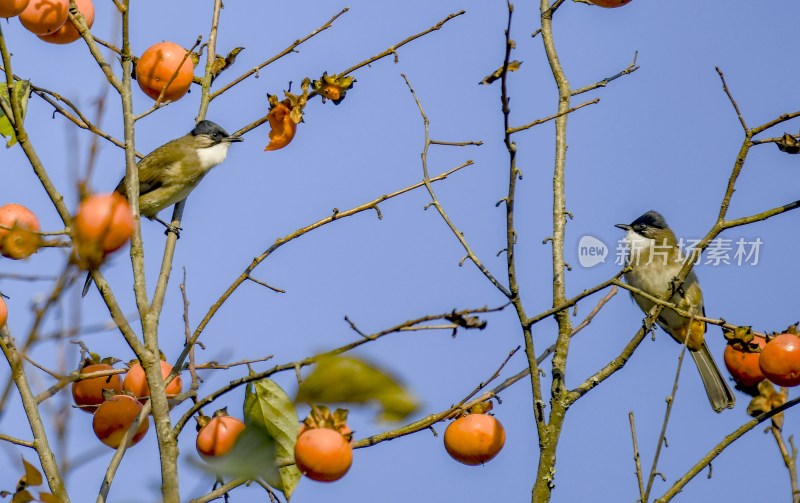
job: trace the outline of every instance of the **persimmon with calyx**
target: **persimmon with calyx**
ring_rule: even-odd
[[[73,221],[74,229],[73,241],[78,263],[88,270],[98,267],[108,254],[124,246],[129,240],[133,232],[135,223],[131,209],[125,197],[118,193],[114,193],[92,195],[83,200],[80,204]]]
[[[347,411],[343,409],[338,409],[332,413],[325,407],[319,406],[314,408],[305,420],[299,432],[294,451],[295,463],[298,469],[307,477],[313,480],[323,482],[333,482],[344,476],[352,465],[352,432],[346,424]]]
[[[493,416],[480,412],[470,413],[455,420],[446,428],[444,436],[444,445],[449,455],[454,459],[464,464],[472,466],[482,464],[489,461],[495,457],[503,447],[505,442],[505,432],[501,423]]]
[[[143,403],[150,397],[150,388],[147,382],[144,369],[139,362],[131,364],[123,382],[123,389],[135,396]],[[180,393],[182,389],[182,381],[179,374],[166,386],[166,394],[168,398],[174,397]],[[160,361],[162,378],[166,379],[173,369],[172,365],[163,360]]]
[[[797,334],[797,326],[793,325],[785,332],[770,339],[760,354],[759,361],[759,366],[765,377],[776,385],[790,387],[800,385],[800,338]]]
[[[190,54],[187,58],[188,51],[179,45],[172,42],[160,42],[148,48],[136,62],[135,75],[138,83],[143,92],[156,101],[166,87],[161,101],[175,101],[183,97],[188,91],[192,83],[194,75],[194,65]]]
[[[229,415],[226,409],[222,409],[215,412],[212,418],[202,415],[197,420],[199,429],[196,441],[196,448],[198,453],[206,462],[213,463],[228,454],[233,448],[238,437],[245,430],[245,423],[238,419]]]
[[[631,2],[633,0],[589,0],[590,3],[601,7],[608,8],[614,8],[623,6]]]
[[[4,299],[0,295],[0,329],[6,325],[8,317],[8,310],[7,305]]]
[[[34,213],[22,205],[11,203],[0,207],[0,254],[10,259],[24,259],[35,253],[41,245],[41,237],[39,233],[41,227],[38,219]]]
[[[132,397],[124,394],[118,394],[108,398],[96,410],[93,420],[93,429],[98,439],[107,446],[116,449],[121,445],[124,434],[131,426],[142,410],[142,404]],[[143,438],[149,429],[149,420],[146,416],[140,423],[136,431],[129,439],[128,446],[133,446]]]
[[[58,30],[67,22],[68,14],[69,0],[31,0],[26,7],[19,15],[20,22],[27,30],[37,35],[47,35],[53,33]]]
[[[54,44],[67,44],[78,40],[81,36],[76,27],[68,18],[67,21],[56,31],[47,35],[37,35],[40,39],[46,42]],[[76,0],[76,4],[78,9],[83,16],[86,24],[90,29],[93,25],[95,16],[95,9],[92,0]]]
[[[0,18],[8,18],[16,16],[20,14],[28,5],[30,0],[0,0]]]
[[[749,327],[738,327],[734,330],[724,330],[725,338],[729,341],[724,352],[724,361],[727,368],[733,378],[743,391],[758,393],[753,387],[766,378],[759,367],[760,351],[764,348],[767,342],[763,337],[754,336],[751,332]]]
[[[103,390],[111,390],[117,393],[123,392],[122,381],[119,374],[110,375],[81,380],[73,382],[72,387],[72,394],[74,402],[82,411],[92,414],[96,411],[97,407],[104,402]],[[112,365],[115,359],[109,358],[101,360],[94,354],[89,358],[84,361],[80,370],[80,374],[88,374],[103,371],[110,371],[114,370]]]
[[[326,71],[319,80],[315,80],[312,84],[314,90],[323,98],[323,102],[327,99],[329,99],[338,105],[345,97],[347,91],[353,86],[355,80],[352,76],[328,75]]]

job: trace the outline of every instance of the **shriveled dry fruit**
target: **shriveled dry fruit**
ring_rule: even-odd
[[[355,81],[354,77],[350,76],[341,76],[337,74],[329,75],[325,72],[320,79],[313,82],[313,90],[323,97],[323,101],[328,98],[337,105],[344,99],[348,90],[352,88]]]
[[[787,388],[783,387],[778,391],[768,380],[764,380],[757,385],[758,395],[753,398],[749,404],[747,410],[749,415],[755,417],[763,413],[768,412],[777,407],[784,404],[787,400],[788,394]],[[783,424],[783,414],[782,412],[775,415],[771,418],[774,426],[781,429]]]

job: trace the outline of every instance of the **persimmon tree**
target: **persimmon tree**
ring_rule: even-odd
[[[714,327],[705,337],[728,342],[725,362],[749,360],[746,383],[734,371],[751,419],[740,418],[732,430],[698,416],[713,445],[684,459],[683,474],[657,482],[686,349],[681,349],[669,387],[654,392],[668,397],[653,449],[643,465],[635,412],[623,412],[634,476],[613,485],[631,487],[639,501],[670,501],[736,441],[766,421],[779,453],[770,462],[787,467],[793,501],[800,501],[794,445],[782,414],[800,400],[753,375],[752,356],[773,337],[738,313],[709,309],[703,316],[682,312],[668,300],[721,235],[791,212],[800,202],[765,195],[756,209],[729,215],[752,152],[769,148],[787,155],[800,153],[798,136],[778,130],[800,115],[800,111],[784,111],[756,125],[741,109],[722,69],[716,68],[720,94],[732,113],[717,120],[738,122],[740,140],[710,213],[704,201],[704,228],[669,289],[656,297],[622,282],[625,264],[598,282],[569,264],[570,224],[592,216],[571,213],[567,191],[593,182],[573,176],[567,152],[574,118],[600,107],[605,89],[635,80],[642,62],[633,47],[630,63],[577,86],[569,76],[577,56],[563,63],[558,50],[573,18],[558,19],[571,9],[637,9],[635,1],[543,0],[526,5],[523,19],[512,3],[498,4],[494,66],[477,70],[483,79],[441,82],[450,94],[476,85],[499,106],[474,121],[492,124],[493,138],[474,137],[454,123],[444,133],[436,124],[455,110],[439,107],[430,86],[416,86],[425,51],[436,51],[442,35],[452,29],[465,44],[470,35],[455,28],[471,11],[457,6],[443,15],[417,12],[418,29],[396,36],[386,23],[379,47],[344,46],[375,26],[341,29],[349,10],[272,12],[261,34],[242,34],[225,18],[243,19],[253,7],[219,0],[190,3],[186,17],[198,34],[195,40],[168,41],[169,31],[152,37],[140,5],[124,0],[90,6],[85,1],[44,0],[18,22],[0,24],[0,128],[15,162],[0,162],[0,177],[27,177],[36,188],[35,200],[42,223],[17,209],[14,195],[0,191],[0,280],[0,347],[3,353],[0,438],[13,454],[17,485],[1,494],[15,501],[76,501],[94,484],[97,501],[112,501],[127,461],[148,441],[157,446],[136,462],[158,481],[156,500],[206,502],[257,489],[264,500],[289,500],[302,479],[343,483],[361,455],[392,439],[392,449],[454,423],[460,426],[446,434],[447,452],[467,466],[491,462],[505,444],[521,445],[506,420],[522,415],[531,440],[524,448],[531,502],[557,501],[561,454],[574,409],[610,385],[668,308]],[[139,216],[140,179],[136,164],[158,145],[185,134],[195,122],[217,120],[253,148],[246,169],[294,171],[296,184],[267,189],[292,208],[263,209],[264,196],[249,191],[261,174],[249,174],[224,194],[218,187],[243,146],[232,146],[226,162],[186,199],[175,204],[166,231]],[[306,253],[290,273],[281,269],[296,243],[339,232],[351,255],[378,233],[388,207],[420,212],[436,219],[435,238],[419,223],[380,238],[403,251],[380,261],[364,255],[345,294],[313,262],[336,267],[330,242]],[[376,281],[373,292],[358,292],[363,277],[414,276],[429,253],[424,247],[406,248],[410,240],[446,251],[450,265],[473,277],[467,292],[428,280],[439,308],[399,314],[391,305],[393,283]],[[614,325],[633,329],[604,364],[571,364],[595,318],[619,297],[620,289],[648,297],[655,307],[632,323]],[[102,83],[92,102],[79,89],[87,77],[77,73],[39,82],[18,47],[34,28],[42,54],[68,42]],[[432,339],[414,339],[414,359],[362,357],[418,334],[452,333],[450,344],[477,343],[455,386],[447,380],[447,349]],[[347,169],[375,147],[389,161],[394,153],[415,166],[414,177],[373,191],[368,168],[350,179]],[[493,196],[498,189],[490,239],[478,239],[450,205]],[[381,107],[389,101],[411,111],[418,144],[398,146],[380,133],[397,121]],[[65,175],[66,154],[53,156],[44,120],[58,121],[73,146],[86,145],[86,159]],[[531,221],[546,230],[549,275],[534,282],[524,276],[530,264]],[[324,212],[297,187],[311,185],[323,171],[337,174],[330,187],[347,202]],[[114,449],[80,459],[66,449],[89,412],[98,441]],[[307,290],[282,285],[300,275],[363,316],[332,313]],[[278,42],[268,28],[287,16],[313,19],[311,32]],[[297,65],[289,75],[283,61],[303,59],[306,48],[325,38],[326,66]],[[550,209],[534,208],[525,180],[549,181]],[[395,87],[382,86],[369,77],[376,66],[402,63]],[[448,394],[441,403],[421,403],[411,376]],[[478,169],[484,178],[469,194],[450,189],[455,179]],[[520,82],[534,71],[551,86],[547,93],[520,92]],[[349,334],[345,342],[308,329],[311,318]],[[199,208],[224,213],[223,218],[203,222],[184,215],[197,199]],[[101,319],[100,327],[65,322],[67,308]],[[334,139],[336,148],[308,167],[303,154]],[[282,348],[282,341],[304,337],[315,346],[302,354]],[[491,338],[497,324],[516,343],[500,349]],[[354,118],[347,106],[360,96],[372,114]],[[76,300],[86,271],[96,285],[85,300]],[[92,480],[82,471],[81,484],[67,478],[81,464],[93,463]],[[187,474],[199,466],[203,491],[187,488]],[[169,117],[190,124],[177,133],[158,127]],[[590,454],[568,451],[571,463],[597,463]],[[649,190],[658,190],[661,175],[641,172]],[[124,166],[126,194],[110,193]],[[471,157],[493,143],[485,168]],[[0,13],[17,16],[18,5],[0,0]],[[195,283],[206,302],[196,319]],[[271,325],[269,314],[292,318],[287,325]],[[542,135],[544,151],[523,138]],[[62,24],[49,17],[69,5]],[[538,58],[523,66],[519,52]],[[609,194],[607,205],[621,204],[619,195]],[[154,142],[148,150],[137,140],[143,136]],[[30,284],[44,285],[38,296],[30,292]],[[300,299],[285,310],[283,297]],[[436,364],[421,364],[429,351]]]

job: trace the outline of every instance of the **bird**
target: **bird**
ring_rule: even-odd
[[[624,273],[625,280],[629,285],[657,298],[672,287],[673,281],[683,266],[683,257],[675,235],[660,213],[651,209],[629,224],[615,224],[627,232],[624,239],[627,256],[626,260],[629,270]],[[707,327],[704,321],[682,316],[670,308],[665,307],[656,321],[677,343],[686,345],[697,367],[710,403],[716,413],[735,406],[735,397],[715,362],[704,339]],[[697,316],[705,316],[702,291],[696,274],[692,269],[686,277],[682,285],[674,292],[669,301],[681,310]],[[632,296],[637,305],[646,313],[655,305],[651,300],[632,292]]]
[[[137,164],[139,183],[139,213],[150,220],[156,220],[167,227],[167,233],[173,232],[179,235],[179,230],[158,218],[158,212],[186,198],[210,170],[225,161],[230,144],[244,140],[241,136],[228,134],[220,125],[208,120],[202,120],[187,134],[158,147],[143,158]],[[127,198],[127,178],[123,177],[114,190]],[[86,296],[92,280],[90,271],[84,284],[82,295]]]

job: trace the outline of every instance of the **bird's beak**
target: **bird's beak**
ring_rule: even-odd
[[[619,228],[623,230],[628,231],[632,229],[632,227],[628,224],[615,224],[615,227]]]
[[[241,142],[245,140],[240,136],[238,135],[231,135],[225,138],[226,142],[230,143],[237,142]]]

